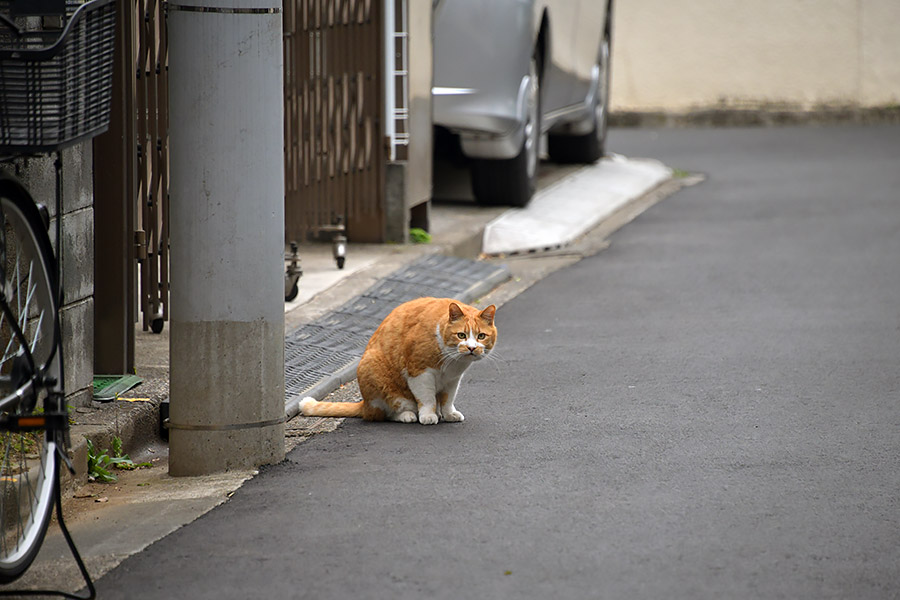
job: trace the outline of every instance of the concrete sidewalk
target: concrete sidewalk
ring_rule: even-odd
[[[115,401],[76,411],[71,434],[76,465],[85,470],[87,452],[85,439],[91,439],[99,449],[111,448],[113,437],[122,438],[125,450],[136,462],[149,461],[154,468],[120,472],[117,484],[88,483],[84,471],[66,481],[63,493],[68,525],[93,577],[98,578],[126,558],[224,502],[255,470],[237,471],[202,477],[173,478],[168,475],[168,447],[160,436],[159,406],[168,399],[168,362],[169,340],[168,325],[161,334],[136,331],[136,371],[144,382]],[[299,248],[302,268],[298,299],[285,305],[285,339],[342,311],[348,305],[395,274],[425,261],[433,266],[466,264],[441,257],[455,257],[473,262],[481,256],[486,227],[509,211],[506,207],[479,207],[468,198],[434,201],[432,211],[432,242],[419,245],[349,245],[344,270],[337,269],[329,244],[304,245]],[[627,191],[616,188],[617,204],[582,202],[588,213],[602,211],[602,218],[586,213],[574,222],[591,222],[595,227],[592,253],[601,248],[606,235],[685,183],[672,179],[672,172],[661,165],[650,177],[637,182]],[[12,587],[22,589],[52,587],[72,590],[81,585],[78,573],[58,528],[54,524],[49,531],[35,567]],[[547,273],[581,258],[575,250],[560,258],[549,255],[550,262],[518,277],[518,267],[507,268],[501,259],[474,263],[468,296],[459,298],[472,304],[503,281],[515,275],[503,294],[511,297]],[[294,417],[297,398],[310,392],[321,397],[356,377],[353,359],[308,389],[297,389],[285,399],[289,422],[286,428],[286,449],[290,449],[309,435],[335,428],[341,421]],[[568,180],[582,181],[593,172],[610,166],[602,164],[578,168],[542,164],[539,195],[564,189]],[[603,194],[603,180],[594,178],[595,188],[569,193]],[[554,205],[537,201],[534,211],[553,211]],[[556,247],[574,243],[570,236]],[[536,223],[546,218],[535,212]],[[431,294],[425,285],[421,293]]]

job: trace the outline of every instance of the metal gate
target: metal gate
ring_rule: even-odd
[[[126,0],[119,4],[112,112],[109,131],[94,140],[94,209],[96,237],[102,242],[103,251],[95,251],[95,330],[94,359],[97,372],[116,373],[134,372],[134,326],[137,306],[141,309],[143,329],[161,330],[168,311],[168,175],[167,62],[164,0]]]
[[[137,211],[136,246],[140,263],[140,306],[143,328],[159,333],[168,317],[169,254],[168,233],[168,76],[166,19],[163,0],[135,0],[136,26],[135,47],[136,55],[134,93],[135,113],[135,148],[137,163]]]
[[[383,81],[383,0],[284,0],[285,159],[285,240],[302,240],[318,228],[341,219],[353,241],[383,241],[385,226],[384,200]],[[95,215],[99,235],[116,236],[116,252],[99,257],[104,267],[96,273],[95,321],[97,325],[94,356],[112,372],[130,372],[133,366],[134,279],[139,281],[138,297],[143,329],[161,330],[168,317],[169,282],[168,223],[169,180],[166,4],[165,0],[125,0],[121,11],[117,74],[120,87],[113,104],[118,116],[105,139],[95,146],[95,161],[101,158],[106,176],[95,178]],[[135,258],[141,265],[136,277],[133,268]]]
[[[285,167],[285,241],[304,239],[319,227],[332,224],[340,218],[353,242],[384,242],[384,145],[381,138],[383,102],[383,0],[284,0]]]

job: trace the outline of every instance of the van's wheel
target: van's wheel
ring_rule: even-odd
[[[611,43],[609,31],[605,31],[598,61],[599,75],[597,79],[597,89],[595,90],[592,114],[593,126],[589,133],[582,135],[570,135],[552,134],[548,136],[548,150],[551,160],[560,163],[591,163],[600,159],[605,153],[608,123]]]
[[[521,150],[516,157],[506,160],[474,160],[472,166],[472,183],[474,196],[479,203],[485,205],[510,205],[518,207],[524,207],[534,194],[536,187],[541,129],[540,124],[540,85],[539,76],[540,70],[538,57],[535,53],[531,60],[529,72],[530,80],[526,96],[527,109],[524,138]]]

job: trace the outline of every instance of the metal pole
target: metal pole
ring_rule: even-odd
[[[117,165],[94,171],[94,215],[95,221],[94,280],[94,373],[126,374],[134,372],[135,266],[134,178],[135,170],[133,87],[134,83],[133,36],[127,33],[134,31],[134,3],[122,3],[118,12],[116,29],[117,45],[113,75],[113,95],[109,130],[93,140],[93,165]]]
[[[276,462],[284,457],[284,368],[283,263],[284,205],[282,0],[169,0],[168,11],[170,128],[170,234],[171,256],[170,402],[170,473],[177,476],[203,474]]]

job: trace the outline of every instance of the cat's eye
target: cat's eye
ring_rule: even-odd
[[[479,333],[477,337],[478,340],[482,340],[486,338],[487,337],[485,333]]]
[[[467,335],[465,333],[461,332],[459,332],[458,334],[457,332],[457,337],[462,340],[466,339]]]

